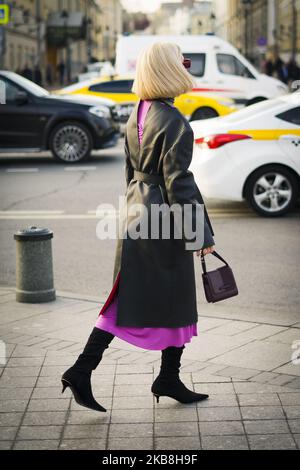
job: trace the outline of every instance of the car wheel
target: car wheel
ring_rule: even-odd
[[[74,163],[88,159],[91,153],[93,146],[92,137],[88,129],[83,124],[75,122],[64,122],[55,127],[50,136],[49,146],[55,158],[66,163]]]
[[[193,114],[190,120],[190,121],[206,119],[217,117],[219,116],[219,115],[215,109],[208,107],[200,107],[202,108],[198,108]]]
[[[253,209],[260,215],[270,217],[280,216],[288,212],[294,205],[297,199],[298,193],[298,184],[295,175],[287,169],[277,165],[273,165],[255,171],[250,177],[247,182],[245,190],[245,198]]]

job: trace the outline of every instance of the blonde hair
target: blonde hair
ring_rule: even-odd
[[[138,57],[135,78],[133,83],[132,90],[142,100],[148,99],[167,98],[174,98],[184,93],[190,92],[195,85],[193,78],[185,68],[182,63],[183,56],[179,47],[176,43],[164,42],[155,42],[143,50]]]

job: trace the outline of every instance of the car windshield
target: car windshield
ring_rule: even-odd
[[[7,78],[11,79],[13,82],[22,87],[27,91],[32,94],[39,97],[48,96],[49,92],[45,89],[41,87],[33,82],[20,75],[14,73],[10,73],[12,74],[7,75]]]

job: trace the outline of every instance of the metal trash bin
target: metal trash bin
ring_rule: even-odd
[[[51,240],[53,237],[53,232],[46,228],[41,228],[32,226],[14,233],[14,238],[16,241],[16,299],[18,302],[31,303],[39,303],[53,301],[56,297],[54,286],[53,275],[52,250]]]

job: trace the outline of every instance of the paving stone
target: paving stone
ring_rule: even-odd
[[[294,405],[283,405],[283,408],[286,415],[288,419],[299,418],[300,418],[300,406]]]
[[[300,405],[300,392],[298,393],[279,393],[279,396],[281,401],[283,405]]]
[[[173,409],[175,408],[169,409],[171,408],[163,409],[155,409],[155,421],[158,422],[187,422],[198,421],[198,419],[196,407],[195,407],[191,409]]]
[[[131,397],[124,396],[118,397],[120,396],[114,396],[113,401],[113,408],[114,410],[123,409],[142,409],[153,408],[153,398],[152,394],[148,393],[150,394],[147,396],[134,397],[134,399]]]
[[[20,423],[23,415],[23,413],[0,413],[0,426],[19,426]]]
[[[14,389],[13,387],[9,388],[1,388],[0,386],[0,400],[6,399],[9,400],[20,400],[24,399],[29,398],[32,392],[32,388],[28,388],[22,387],[23,388]]]
[[[55,440],[59,439],[62,431],[62,426],[24,426],[22,425],[19,431],[17,436],[17,440],[42,440],[44,439]]]
[[[0,440],[13,440],[18,430],[18,427],[16,426],[1,426],[0,429]]]
[[[88,425],[66,425],[64,432],[63,439],[81,439],[96,438],[100,438],[105,439],[107,435],[108,424],[90,424]]]
[[[58,354],[52,355],[50,355],[50,351],[48,351],[44,362],[44,366],[58,366],[62,365],[66,367],[73,365],[76,360],[78,356],[74,355],[67,354],[67,353],[59,355]]]
[[[296,447],[295,443],[293,439],[290,434],[279,434],[277,435],[273,434],[268,435],[249,435],[248,440],[249,438],[250,449],[255,450],[276,450],[295,449]]]
[[[121,374],[138,374],[142,373],[144,374],[153,372],[153,366],[151,365],[129,364],[131,365],[118,364],[116,367],[116,371],[118,376]]]
[[[243,426],[241,421],[227,421],[217,422],[207,421],[200,423],[200,428],[201,436],[210,435],[234,435],[236,434],[240,435],[244,435],[244,431]]]
[[[271,420],[262,420],[248,421],[244,421],[245,429],[247,434],[282,434],[289,433],[289,429],[285,420],[277,420],[273,419]]]
[[[172,437],[181,436],[199,436],[198,422],[185,423],[181,423],[175,422],[173,423],[155,423],[154,427],[155,437],[174,436]]]
[[[0,450],[10,450],[12,448],[13,442],[14,441],[10,441],[6,440],[8,441],[0,441]]]
[[[28,399],[24,400],[11,400],[3,399],[1,400],[0,401],[0,412],[20,412],[24,411],[28,403]]]
[[[217,327],[212,330],[209,330],[214,334],[228,336],[232,336],[245,331],[250,330],[258,326],[258,324],[244,321],[238,321],[232,320],[227,322],[227,323]]]
[[[64,365],[60,365],[56,366],[43,366],[40,373],[40,377],[59,377],[65,372],[66,368]]]
[[[221,376],[233,377],[235,378],[248,379],[255,376],[260,372],[254,369],[250,369],[237,367],[228,367],[226,368],[216,372],[216,375]]]
[[[273,379],[274,378],[276,378],[278,374],[271,372],[262,372],[255,376],[253,379],[255,382],[266,383]]]
[[[213,375],[208,373],[205,373],[205,371],[199,371],[201,372],[192,373],[192,379],[194,383],[224,383],[231,382],[231,378],[229,377],[224,377],[220,378],[220,376]]]
[[[85,408],[81,407],[81,410],[75,411],[71,411],[68,417],[67,424],[78,424],[83,425],[88,424],[86,425],[95,424],[101,424],[108,423],[110,420],[110,411],[103,413],[97,411],[84,409]]]
[[[296,444],[299,450],[300,448],[300,434],[294,434],[294,436],[293,436],[295,440]]]
[[[241,408],[242,418],[245,420],[254,420],[271,419],[269,420],[278,419],[285,419],[285,416],[281,406],[246,406]]]
[[[202,363],[207,365],[203,368],[201,368],[201,373],[204,374],[212,375],[217,373],[218,371],[223,370],[224,370],[224,365],[213,364],[207,363]]]
[[[68,398],[72,396],[71,392],[67,389],[66,390],[63,396],[62,394],[62,390],[61,386],[57,387],[38,387],[33,390],[32,399],[49,399],[58,398],[63,399]],[[1,389],[0,392],[1,394]]]
[[[286,385],[291,383],[295,378],[294,376],[283,374],[278,374],[278,376],[277,377],[270,380],[269,383],[269,384],[280,385]],[[300,380],[299,381],[300,383]]]
[[[234,388],[237,394],[244,394],[256,393],[254,394],[282,393],[286,391],[286,387],[284,387],[276,385],[272,385],[263,383],[249,382],[235,382],[234,384]]]
[[[28,406],[28,411],[44,412],[53,411],[63,411],[67,410],[70,404],[70,399],[65,399],[59,398],[61,399],[31,399]]]
[[[290,382],[288,383],[288,387],[291,388],[296,389],[300,389],[300,378],[298,377],[296,378],[295,378]]]
[[[59,445],[59,440],[24,440],[20,441],[16,441],[14,446],[13,449],[16,450],[57,450]]]
[[[44,412],[36,411],[27,411],[24,417],[23,426],[30,426],[37,425],[41,426],[43,425],[47,426],[52,425],[64,425],[66,416],[66,411],[42,411]]]
[[[189,361],[189,363],[186,363],[184,366],[182,363],[181,370],[183,372],[196,372],[204,369],[207,367],[207,363],[205,362],[193,361]],[[159,363],[157,369],[159,369],[160,365]]]
[[[12,357],[18,357],[22,358],[27,357],[44,357],[47,351],[37,348],[22,346],[17,346],[13,352],[12,355]]]
[[[36,357],[11,357],[8,362],[7,364],[7,368],[12,368],[19,367],[17,368],[30,367],[41,366],[44,360],[44,356],[40,356]]]
[[[116,376],[115,384],[118,385],[136,385],[145,384],[149,385],[153,383],[154,378],[152,373],[150,374],[128,374],[130,375],[121,374]]]
[[[273,343],[265,341],[255,341],[240,347],[236,350],[229,351],[214,359],[212,362],[220,364],[220,363],[233,366],[255,369],[263,371],[270,371],[286,363],[290,360],[290,350],[282,343]],[[231,338],[239,338],[239,334]]]
[[[133,423],[127,424],[119,423],[117,424],[111,424],[109,431],[109,438],[122,437],[149,437],[153,435],[153,423]]]
[[[107,439],[63,439],[60,446],[60,450],[105,450],[106,440]]]
[[[199,437],[195,436],[191,437],[184,437],[167,437],[155,438],[155,450],[183,450],[181,449],[188,450],[200,450],[201,448],[200,441]]]
[[[247,450],[249,449],[246,437],[242,435],[230,435],[226,436],[202,436],[202,448],[205,450]]]
[[[2,376],[1,380],[5,378],[22,377],[37,377],[40,371],[40,366],[34,366],[36,367],[31,366],[15,367],[11,367],[7,366],[5,369],[4,373]]]
[[[300,419],[289,419],[288,422],[289,425],[292,433],[300,433]]]
[[[198,409],[199,421],[219,421],[240,420],[241,418],[240,411],[238,407],[231,407],[220,407],[200,408]]]
[[[201,401],[196,403],[197,407],[201,408],[212,407],[228,407],[226,406],[233,407],[238,406],[237,396],[234,394],[210,394],[208,399]]]
[[[115,385],[114,390],[114,397],[119,397],[124,396],[131,397],[149,395],[147,394],[151,393],[149,385],[140,384],[138,385]]]
[[[279,367],[274,370],[274,372],[282,374],[286,374],[294,376],[300,376],[300,364],[297,364],[297,365],[291,362],[288,363]],[[300,338],[300,333],[299,336]]]
[[[248,406],[255,405],[259,406],[268,405],[275,405],[279,406],[280,402],[278,397],[276,393],[270,394],[257,394],[251,393],[253,394],[242,394],[238,395],[238,399],[240,404],[240,406]]]
[[[128,410],[112,410],[111,421],[113,423],[152,423],[154,420],[153,410],[151,409],[136,409],[133,413]]]
[[[199,393],[208,394],[233,394],[234,392],[233,384],[231,383],[207,383],[197,384],[196,382],[195,387],[195,391]]]
[[[17,389],[15,390],[21,389],[24,387],[34,387],[36,382],[37,377],[21,377],[5,376],[5,378],[3,374],[0,380],[0,387],[3,388],[12,388]]]
[[[110,450],[153,450],[153,440],[152,438],[138,437],[134,438],[113,438],[109,439],[107,449]]]
[[[234,336],[246,342],[261,340],[272,338],[273,335],[281,332],[286,330],[286,328],[277,326],[270,325],[264,324],[266,325],[259,325],[249,330],[237,334]]]

